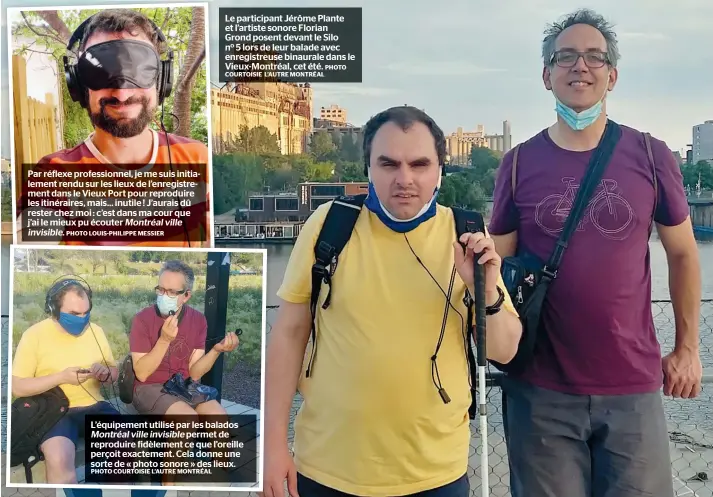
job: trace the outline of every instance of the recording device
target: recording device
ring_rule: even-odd
[[[135,372],[133,366],[133,361],[131,353],[129,353],[120,365],[118,373],[118,378],[119,396],[122,402],[126,404],[130,404],[133,402],[133,398],[135,381]]]
[[[213,387],[207,386],[195,381],[191,378],[184,379],[182,373],[175,373],[170,379],[165,382],[162,389],[162,393],[173,395],[181,399],[192,407],[196,407],[199,404],[212,400],[218,399],[218,391]]]

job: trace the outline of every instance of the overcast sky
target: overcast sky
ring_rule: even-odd
[[[465,130],[473,130],[482,123],[488,133],[501,132],[503,119],[511,122],[514,144],[525,140],[554,121],[554,99],[542,86],[541,38],[545,25],[579,6],[594,8],[614,23],[619,37],[621,55],[618,86],[609,96],[608,113],[619,122],[649,132],[666,141],[671,149],[680,150],[691,142],[692,126],[713,118],[713,0],[602,0],[578,5],[571,0],[320,0],[247,1],[237,0],[210,1],[211,80],[218,84],[218,7],[263,6],[315,7],[363,6],[363,82],[359,84],[314,84],[315,108],[337,104],[347,109],[349,122],[362,125],[370,116],[392,105],[410,104],[425,109],[448,134],[461,125]],[[2,11],[2,106],[5,110],[8,102],[6,11]],[[2,111],[2,157],[9,157],[9,112]],[[3,0],[3,7],[52,5],[46,0]],[[64,6],[91,6],[89,2],[68,3]],[[101,2],[105,5],[121,2]]]

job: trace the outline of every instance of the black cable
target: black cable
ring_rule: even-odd
[[[175,174],[171,157],[171,150],[169,136],[164,124],[165,100],[161,105],[161,113],[160,126],[165,135],[170,169],[172,176]],[[182,226],[184,230],[185,239],[189,248],[191,247],[190,238],[187,228],[185,218],[183,214],[182,207],[178,198],[175,186],[172,189],[174,195],[174,199],[178,205],[179,212],[182,212],[180,217]],[[180,121],[172,112],[171,115],[178,121],[180,126]]]
[[[467,357],[468,337],[468,331],[465,322],[465,318],[453,304],[449,297],[432,274],[417,255],[409,243],[409,247],[412,253],[422,267],[437,286],[446,299],[450,307],[459,317],[461,321],[461,329],[462,333],[464,350],[466,350],[466,355]],[[468,372],[468,378],[469,386],[472,387],[470,365],[468,361],[466,361]],[[455,264],[452,269],[452,272],[455,271]]]
[[[439,289],[446,299],[446,305],[441,332],[436,350],[432,358],[432,377],[435,387],[439,389],[439,393],[446,403],[450,400],[441,385],[436,362],[436,357],[443,340],[449,307],[460,317],[461,323],[461,331],[464,341],[463,343],[466,356],[466,362],[468,374],[468,382],[472,389],[470,365],[467,359],[467,345],[468,336],[464,317],[453,304],[451,300],[455,277],[456,269],[454,264],[452,268],[448,292],[444,290],[433,275],[415,252],[405,233],[404,238],[411,252],[419,264],[426,272]]]

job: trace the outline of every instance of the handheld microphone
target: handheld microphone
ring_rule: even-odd
[[[474,287],[475,323],[474,338],[476,342],[479,392],[480,403],[479,403],[481,446],[481,480],[483,497],[487,497],[489,493],[488,471],[489,467],[488,463],[487,422],[487,410],[486,377],[485,369],[486,365],[486,314],[485,291],[485,267],[478,262],[485,252],[474,254]]]

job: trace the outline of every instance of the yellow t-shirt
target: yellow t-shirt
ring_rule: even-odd
[[[116,365],[111,349],[102,328],[92,322],[80,336],[75,337],[67,332],[53,319],[48,318],[27,329],[22,335],[13,358],[13,376],[24,378],[40,377],[58,373],[69,367],[89,368],[95,363],[111,366]],[[104,399],[101,393],[99,380],[91,378],[80,385],[61,384],[60,387],[68,398],[70,408],[90,406]]]
[[[351,494],[367,496],[395,496],[416,493],[450,483],[467,472],[470,436],[468,411],[471,401],[464,335],[467,310],[463,302],[465,285],[457,273],[451,300],[463,320],[450,308],[444,338],[436,359],[441,382],[451,399],[449,405],[443,402],[433,381],[431,360],[439,340],[446,298],[412,253],[405,239],[447,294],[453,263],[453,245],[456,235],[452,211],[439,205],[436,216],[405,235],[391,231],[370,211],[363,207],[350,239],[340,256],[332,282],[331,304],[326,310],[321,309],[329,288],[322,284],[317,319],[317,349],[310,378],[304,376],[312,349],[309,343],[298,388],[304,399],[295,421],[295,461],[298,471],[324,485]],[[320,205],[305,224],[294,247],[278,297],[293,303],[309,303],[314,244],[331,203]],[[515,313],[509,297],[503,307]]]

